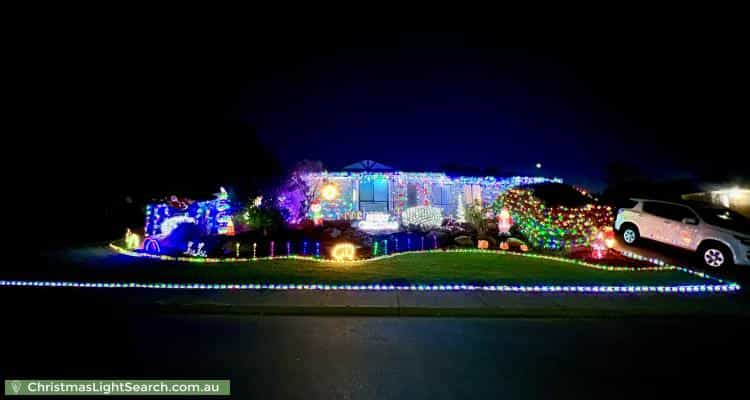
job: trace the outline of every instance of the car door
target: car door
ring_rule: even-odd
[[[642,237],[653,240],[662,242],[665,240],[663,231],[666,224],[665,211],[662,203],[658,202],[647,201],[643,203],[642,209],[643,211],[640,218],[639,230]]]
[[[664,204],[664,212],[665,220],[663,224],[662,234],[666,243],[678,247],[689,249],[693,249],[697,246],[698,238],[698,216],[689,208],[681,205],[673,204]],[[683,223],[687,219],[695,221],[695,224]]]

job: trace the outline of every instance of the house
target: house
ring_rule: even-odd
[[[530,177],[453,177],[437,172],[404,172],[371,160],[364,160],[345,167],[342,171],[314,173],[306,175],[304,179],[314,193],[313,206],[308,216],[312,219],[335,220],[364,220],[368,213],[389,214],[392,221],[401,221],[402,213],[411,207],[426,206],[438,208],[444,217],[451,216],[456,217],[459,204],[490,204],[503,192],[509,188],[524,185],[548,182],[563,182],[558,178]]]
[[[717,188],[713,190],[709,190],[702,192],[685,194],[681,196],[683,200],[704,201],[732,209],[747,217],[750,217],[750,189],[746,189],[737,187],[727,188]]]

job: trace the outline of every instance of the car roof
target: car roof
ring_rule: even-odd
[[[632,201],[643,202],[654,202],[671,204],[684,206],[696,208],[705,208],[722,209],[726,209],[726,207],[708,202],[697,201],[691,200],[683,200],[681,201],[671,200],[649,199],[643,198],[631,198]]]

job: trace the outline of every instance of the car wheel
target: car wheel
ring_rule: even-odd
[[[639,231],[635,226],[631,225],[626,225],[628,226],[623,227],[621,234],[623,240],[626,244],[631,245],[635,244],[639,238]]]
[[[710,243],[702,245],[699,249],[698,254],[704,267],[714,269],[731,266],[732,262],[732,254],[726,246],[718,243]]]

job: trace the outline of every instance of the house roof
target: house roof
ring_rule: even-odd
[[[391,167],[377,162],[372,160],[361,160],[361,161],[351,164],[343,168],[343,170],[348,171],[364,172],[377,171],[394,171],[395,169]]]

